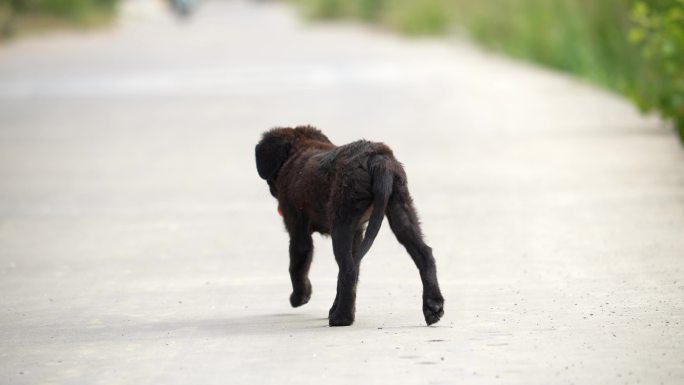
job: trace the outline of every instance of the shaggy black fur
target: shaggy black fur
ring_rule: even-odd
[[[255,150],[257,170],[260,176],[267,181],[271,194],[277,199],[290,239],[290,273],[293,289],[289,300],[294,308],[309,302],[312,290],[308,275],[313,253],[312,232],[331,235],[334,253],[339,268],[336,298],[329,312],[329,326],[347,326],[354,322],[356,291],[360,262],[373,243],[385,215],[397,239],[406,249],[419,269],[423,287],[423,313],[428,326],[442,318],[444,301],[437,281],[435,261],[430,247],[423,242],[420,226],[409,192],[405,172],[387,145],[361,140],[339,147],[332,144],[324,134],[312,127],[305,126],[293,128],[275,128],[264,133]],[[364,236],[363,229],[367,221],[368,225]]]

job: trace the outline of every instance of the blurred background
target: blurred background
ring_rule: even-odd
[[[678,134],[682,129],[684,39],[682,1],[491,0],[304,0],[282,1],[211,0],[0,0],[0,383],[168,384],[361,383],[500,383],[682,383],[684,379],[682,324],[684,317],[684,154]],[[337,145],[363,138],[387,143],[405,166],[427,242],[434,250],[446,306],[446,317],[435,327],[425,328],[421,310],[421,284],[413,263],[385,224],[362,267],[354,327],[328,329],[326,316],[335,294],[337,270],[329,238],[315,236],[312,302],[298,309],[289,308],[288,239],[267,187],[255,171],[254,146],[268,127],[316,125]]]
[[[378,24],[410,35],[447,34],[456,30],[497,51],[577,75],[590,81],[628,96],[644,110],[654,109],[677,122],[681,135],[684,116],[684,2],[677,0],[615,0],[595,1],[573,0],[491,0],[478,2],[453,0],[352,0],[298,0],[309,16],[316,18],[330,18],[351,17]]]
[[[491,0],[478,2],[454,0],[291,0],[305,16],[314,19],[353,18],[411,35],[446,35],[455,33],[467,36],[499,52],[571,73],[629,97],[643,110],[655,110],[674,121],[680,133],[684,136],[684,14],[684,3],[680,0],[609,0],[597,2],[578,0]],[[14,35],[66,26],[95,27],[110,24],[122,8],[150,2],[143,0],[127,0],[120,4],[118,0],[3,0],[0,6],[0,34],[6,39]],[[168,0],[168,8],[186,18],[202,0]]]

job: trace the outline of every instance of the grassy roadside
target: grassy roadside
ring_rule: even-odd
[[[0,41],[21,35],[56,29],[69,28],[92,28],[108,24],[112,21],[115,13],[116,0],[0,0]]]
[[[655,110],[673,121],[684,140],[684,0],[408,0],[292,0],[298,3],[308,16],[315,18],[357,18],[409,34],[443,34],[455,27],[463,30],[473,38],[486,46],[514,57],[528,60],[574,74],[627,96],[644,110]]]

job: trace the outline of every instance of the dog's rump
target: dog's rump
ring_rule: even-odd
[[[356,258],[360,259],[367,253],[379,231],[383,221],[388,202],[392,193],[395,178],[403,178],[404,174],[400,164],[394,157],[390,148],[382,143],[377,143],[364,140],[359,140],[324,152],[317,158],[319,172],[326,173],[333,179],[338,179],[337,186],[342,188],[332,190],[338,193],[342,193],[338,200],[333,197],[330,203],[348,199],[363,201],[368,200],[370,204],[360,218],[360,222],[369,221],[363,239],[356,254]],[[332,204],[337,209],[341,209],[347,206]]]

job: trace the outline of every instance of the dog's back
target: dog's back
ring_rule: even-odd
[[[315,231],[329,235],[333,215],[331,211],[338,207],[356,211],[363,207],[367,208],[371,206],[375,197],[372,184],[373,178],[370,159],[377,157],[384,160],[383,167],[400,179],[404,180],[404,174],[400,164],[396,160],[390,148],[382,143],[360,140],[342,146],[326,147],[313,146],[302,148],[294,152],[283,165],[276,185],[280,193],[278,198],[282,205],[297,210],[308,216]]]

